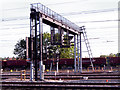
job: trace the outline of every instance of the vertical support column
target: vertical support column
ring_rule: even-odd
[[[59,44],[62,45],[63,43],[63,29],[59,26],[58,26],[59,38]]]
[[[64,35],[63,30],[60,26],[60,41],[61,47],[63,44],[63,37]]]
[[[40,49],[40,53],[39,57],[40,55],[40,60],[39,64],[40,72],[39,71],[40,75],[40,80],[43,80],[44,78],[44,72],[43,67],[42,54],[42,44],[43,46],[42,41],[42,37],[43,29],[42,18],[40,14],[39,15],[39,43]]]
[[[30,40],[29,45],[30,43],[29,48],[29,52],[30,64],[30,81],[33,81],[34,77],[34,72],[33,59],[33,54],[32,56],[33,48],[33,36],[34,36],[32,32],[32,27],[31,29],[32,25],[32,21],[33,21],[30,15]]]
[[[78,73],[79,71],[79,38],[78,40],[79,35],[78,33],[77,38],[77,52],[78,56],[77,54],[78,64]]]
[[[55,42],[55,31],[54,27],[50,26],[51,34],[51,44],[53,45]]]
[[[61,29],[59,25],[58,28],[58,32],[57,41],[58,45],[62,44],[60,42],[60,31]]]
[[[76,72],[76,35],[74,35],[74,72]]]
[[[34,74],[34,68],[32,60],[30,63],[30,81],[33,81],[34,77],[33,78]]]
[[[51,26],[50,25],[51,37],[51,45],[54,45],[55,43],[55,28]],[[50,72],[52,69],[52,65],[54,61],[54,53],[52,56],[52,63],[50,68]]]
[[[80,73],[82,73],[82,49],[81,38],[81,34],[83,33],[80,33]]]
[[[39,66],[40,72],[39,71],[40,74],[40,80],[44,80],[44,68],[45,68],[42,61],[39,62]]]
[[[53,61],[52,63],[51,61],[50,68],[50,73],[52,69],[52,67]]]
[[[28,50],[29,45],[28,47],[29,43],[29,39],[30,38],[26,37],[26,58],[28,61],[29,56],[28,52],[29,54],[29,48]]]
[[[68,29],[66,33],[67,37],[67,46],[70,46],[69,34],[69,33]]]
[[[33,37],[32,32],[32,27],[31,29],[32,25],[32,19],[30,15],[30,36],[29,49],[29,57],[32,62],[32,51],[31,53],[32,49],[32,35]]]
[[[37,71],[38,67],[37,62],[37,13],[35,13],[35,37],[34,50],[34,54],[35,66],[35,81],[37,81]]]

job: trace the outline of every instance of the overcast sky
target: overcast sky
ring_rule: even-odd
[[[60,14],[64,17],[65,17],[79,26],[83,26],[83,24],[86,28],[87,33],[90,44],[93,54],[94,57],[97,57],[103,54],[107,55],[111,53],[118,53],[118,7],[118,1],[120,0],[1,0],[0,5],[1,3],[0,14],[0,57],[10,57],[14,56],[13,52],[14,48],[14,46],[20,39],[24,39],[29,36],[30,28],[29,22],[30,10],[30,4],[35,3],[41,3],[45,5],[54,11]],[[49,32],[49,28],[45,26],[44,27],[43,31],[45,32]],[[83,51],[87,51],[86,50],[84,43],[83,42],[82,49]],[[84,58],[86,56],[88,55],[85,53],[83,53]]]

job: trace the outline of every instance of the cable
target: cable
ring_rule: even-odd
[[[25,23],[21,24],[8,24],[6,25],[5,23],[5,26],[31,26],[28,24],[23,24]],[[3,24],[3,26],[4,26],[4,25]],[[1,29],[1,28],[0,27],[0,29]]]
[[[86,28],[87,30],[90,29],[106,29],[107,31],[107,28],[118,28],[118,25],[117,27],[115,26],[113,27],[104,27],[92,28]]]
[[[80,0],[75,0],[73,1],[66,2],[58,3],[50,4],[46,4],[46,6],[51,6],[63,4],[68,3],[73,3],[78,1]],[[4,11],[16,10],[21,9],[30,8],[28,7],[21,7],[19,8],[14,8],[8,9],[4,9]],[[82,1],[87,1],[88,0],[84,0]],[[81,1],[80,1],[80,2],[81,2]]]
[[[71,3],[75,3],[79,2],[79,0],[75,0],[73,1],[65,2],[59,3],[47,4],[45,5],[48,6],[52,6],[55,5],[53,6],[58,5],[64,4],[68,3],[66,4]],[[88,0],[83,0],[81,1],[80,2],[80,3],[86,1]]]
[[[6,30],[10,29],[14,29],[25,28],[30,28],[27,26],[25,27],[21,27],[9,28],[4,28],[0,29],[1,32],[1,30],[5,30],[8,29]]]
[[[107,22],[116,21],[120,21],[119,19],[116,19],[112,20],[105,20],[93,21],[88,21],[76,22],[74,23],[92,23],[103,22]],[[2,19],[2,22],[6,21],[10,21],[19,20],[30,19],[27,17],[23,17],[25,18],[12,18],[6,19]]]
[[[16,27],[12,28],[14,27],[10,28],[0,28],[0,32],[2,30],[7,30],[5,29],[9,30],[7,29],[13,29],[26,28],[30,28],[30,25],[28,24],[19,24],[22,26],[23,25],[25,27]],[[45,26],[47,25],[42,25]],[[8,24],[7,26],[9,26]],[[6,25],[5,24],[5,26],[6,26]],[[11,25],[10,24],[10,26],[11,26]]]
[[[116,19],[117,20],[105,20],[93,21],[89,21],[77,22],[75,23],[92,23],[103,22],[107,22],[116,21],[120,21],[120,20]]]
[[[30,8],[28,7],[21,7],[19,8],[14,8],[8,9],[4,9],[4,11],[8,11],[21,9]]]
[[[113,9],[109,9],[97,10],[86,11],[76,12],[65,13],[61,13],[61,15],[66,16],[68,16],[80,14],[86,14],[99,13],[107,12],[116,11],[120,10],[120,9],[116,8],[111,8]]]
[[[120,10],[120,9],[116,8],[111,8],[113,9],[107,9],[97,10],[85,11],[77,12],[63,13],[59,13],[64,16],[68,16],[80,14],[88,14],[95,13],[108,12],[119,10]],[[5,19],[7,20],[3,19],[1,20],[3,21],[8,21],[20,19],[20,20],[29,19],[28,17],[21,17],[23,18],[19,17],[21,18],[14,18],[10,20],[11,19]],[[19,9],[19,8],[18,7],[18,9]],[[10,8],[10,10],[11,10],[11,9]]]
[[[25,20],[30,18],[28,17],[17,17],[15,18],[10,18],[2,19],[2,22],[8,21],[21,20]]]
[[[24,27],[20,27],[10,28],[0,28],[0,31],[5,30],[13,29],[26,28],[31,28],[28,26]],[[86,28],[87,30],[92,29],[92,30],[95,29],[103,29],[107,30],[107,28],[119,28],[117,27],[100,27],[98,28]]]

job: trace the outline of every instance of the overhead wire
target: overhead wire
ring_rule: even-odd
[[[116,19],[112,20],[105,20],[93,21],[88,21],[76,22],[77,23],[91,23],[104,22],[109,22],[116,21],[120,21],[119,19]]]
[[[0,27],[0,31],[3,30],[14,29],[26,28],[30,28],[27,26],[25,27],[17,27],[7,28],[3,28],[1,29]]]
[[[111,22],[116,21],[120,21],[119,19],[111,19],[113,20],[107,19],[109,20],[100,20],[96,21],[98,20],[92,21],[84,21],[78,22],[74,22],[75,24],[84,23],[93,23],[106,22]],[[17,24],[20,25],[30,25],[28,24]],[[20,20],[18,19],[12,19],[15,20]],[[8,20],[6,21],[10,21],[12,20]],[[5,21],[4,19],[3,21]],[[7,26],[9,26],[8,24]],[[23,19],[22,18],[22,20],[23,20]],[[5,26],[6,26],[6,25],[5,24]],[[11,26],[11,25],[10,24],[10,26]]]
[[[68,13],[69,15],[82,14],[82,13],[87,14],[94,13],[107,12],[118,10],[115,8],[111,9],[97,10],[86,11],[78,12],[74,12]],[[99,21],[90,21],[78,22],[75,23],[89,23],[102,22],[107,22],[116,21],[120,21],[118,20],[101,20]],[[16,18],[8,19],[2,19],[2,21],[8,21],[19,20],[30,19],[26,17],[22,18],[24,17],[20,18]],[[23,28],[28,28],[26,27],[18,27],[14,28],[13,27],[12,29]],[[91,29],[104,29],[104,27],[102,28],[88,28]],[[4,28],[5,29],[10,29],[12,28]],[[66,14],[62,13],[65,15],[68,15]],[[19,9],[21,8],[16,8]],[[114,28],[116,28],[115,26]],[[111,27],[110,26],[110,28],[111,28]]]
[[[25,20],[30,18],[28,17],[17,17],[15,18],[2,18],[2,21],[0,22],[10,21],[21,20]]]
[[[55,5],[53,6],[57,5],[64,4],[68,3],[66,4],[71,3],[73,3],[78,1],[80,0],[75,0],[73,1],[65,2],[59,3],[47,4],[45,5],[48,6],[52,6]],[[87,0],[82,0],[85,1]],[[82,1],[81,0],[81,2],[82,2]]]
[[[90,14],[95,13],[108,12],[119,10],[120,10],[120,9],[116,8],[111,8],[113,9],[106,9],[98,10],[84,11],[76,12],[64,13],[60,13],[61,15],[66,16],[74,15],[83,14]],[[30,19],[27,17],[21,17],[23,18],[19,17],[21,18],[17,18],[7,19],[2,19],[2,21],[8,21],[17,20],[20,19],[18,20]]]
[[[0,28],[0,31],[4,30],[15,29],[25,28],[29,28],[29,26],[25,26],[27,27],[21,27],[9,28]],[[119,28],[117,27],[101,27],[97,28],[85,28],[88,29],[106,29],[107,31],[107,28]]]
[[[9,11],[14,10],[23,9],[30,8],[28,7],[19,7],[21,8],[16,8],[6,9],[2,9],[5,11]]]
[[[97,10],[85,11],[75,12],[65,13],[61,13],[61,15],[68,16],[72,15],[85,14],[89,14],[98,13],[109,12],[116,11],[120,10],[120,9],[116,8],[110,8],[112,9],[107,9]]]
[[[58,3],[46,4],[46,6],[51,6],[63,4],[76,2],[80,0],[75,0],[73,1],[66,2]],[[4,11],[15,10],[22,9],[31,8],[29,7],[21,7],[19,8],[14,8],[8,9],[4,9]],[[87,0],[82,0],[85,1]]]

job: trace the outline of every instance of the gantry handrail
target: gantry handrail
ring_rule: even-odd
[[[59,14],[58,14],[44,5],[40,3],[33,3],[35,4],[31,4],[31,8],[36,10],[36,11],[41,13],[57,21],[58,22],[59,22],[73,29],[74,30],[78,31],[79,33],[80,31],[80,27],[74,23],[73,23],[67,19],[63,17]]]

